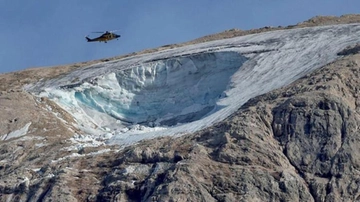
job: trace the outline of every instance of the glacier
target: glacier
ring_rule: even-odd
[[[164,50],[153,53],[138,55],[116,60],[100,63],[77,69],[63,76],[26,86],[26,90],[40,97],[44,96],[51,99],[73,116],[81,130],[95,141],[101,141],[111,144],[127,145],[145,139],[168,135],[180,135],[200,130],[224,119],[236,111],[249,99],[289,84],[312,71],[329,63],[340,57],[337,53],[347,47],[360,42],[360,24],[349,24],[275,31],[243,36]]]
[[[246,59],[246,58],[234,52],[220,52],[216,53],[203,53],[198,55],[194,54],[187,57],[178,57],[146,63],[129,69],[114,72],[98,77],[89,84],[85,86],[81,86],[81,90],[75,92],[75,98],[81,108],[91,108],[98,112],[106,114],[119,121],[118,122],[124,125],[142,124],[148,126],[170,126],[193,121],[200,118],[216,108],[216,101],[220,98],[227,87],[230,78],[238,69]]]

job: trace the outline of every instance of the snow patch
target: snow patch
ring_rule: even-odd
[[[103,149],[95,152],[91,152],[87,154],[85,154],[73,153],[67,156],[65,156],[55,160],[51,160],[51,163],[55,163],[65,160],[72,158],[80,157],[89,156],[100,155],[98,154],[106,153],[111,151],[111,149]]]
[[[22,128],[18,130],[14,131],[13,131],[8,134],[3,135],[1,139],[4,141],[4,140],[8,140],[14,138],[20,137],[26,135],[31,124],[31,122],[28,123]]]
[[[89,135],[83,135],[75,134],[70,140],[73,144],[69,147],[65,147],[60,150],[72,151],[74,150],[78,151],[84,148],[85,147],[98,147],[106,144],[103,141],[99,141],[96,137],[96,140],[93,136]]]

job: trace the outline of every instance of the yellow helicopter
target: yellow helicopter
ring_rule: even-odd
[[[87,40],[87,42],[97,42],[95,41],[101,42],[108,43],[106,42],[114,39],[117,39],[122,36],[114,33],[116,30],[114,31],[97,32],[91,32],[94,33],[102,33],[102,35],[98,37],[94,38],[92,38],[92,39],[87,36],[85,37]]]

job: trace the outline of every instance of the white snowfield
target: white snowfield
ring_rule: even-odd
[[[75,70],[62,77],[28,86],[27,89],[39,96],[45,96],[54,101],[75,117],[79,127],[87,134],[86,138],[90,137],[97,141],[101,141],[111,144],[127,145],[145,139],[168,135],[178,135],[194,132],[209,126],[224,119],[233,113],[249,99],[277,88],[287,85],[308,73],[337,59],[337,53],[347,47],[360,42],[360,24],[351,24],[276,31],[238,37],[193,45],[156,52],[98,64]]]
[[[31,124],[31,122],[30,122],[25,125],[25,126],[18,130],[13,131],[8,134],[7,134],[0,136],[0,140],[8,140],[14,138],[20,137],[26,135],[28,131],[29,127]]]

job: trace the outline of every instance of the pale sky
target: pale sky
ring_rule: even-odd
[[[39,0],[35,1],[17,0],[0,0],[0,73],[16,71],[32,67],[39,67],[59,65],[111,57],[139,51],[145,49],[154,48],[168,44],[184,42],[207,35],[217,33],[229,29],[236,28],[244,30],[269,26],[286,26],[301,22],[317,15],[327,15],[338,16],[358,12],[360,5],[360,0],[240,0],[153,0],[149,1],[131,0],[107,0],[103,1],[97,0]],[[108,30],[117,30],[122,37],[117,40],[106,43],[87,43],[84,37],[88,35],[95,37],[94,31],[105,31]]]

